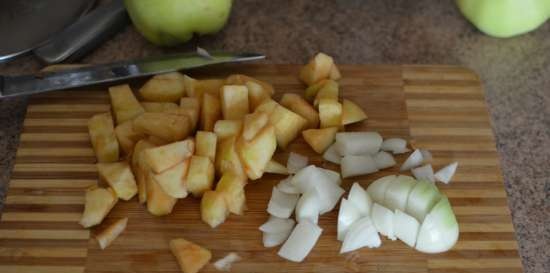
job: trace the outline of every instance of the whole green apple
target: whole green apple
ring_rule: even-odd
[[[232,0],[124,0],[126,8],[136,28],[151,42],[158,45],[165,45],[170,46],[185,42],[191,39],[194,33],[201,35],[215,33],[219,31],[225,24],[229,16],[232,4]]]
[[[550,0],[457,0],[456,2],[460,10],[470,22],[483,32],[491,36],[502,38],[510,37],[528,32],[535,29],[544,23],[550,16]]]

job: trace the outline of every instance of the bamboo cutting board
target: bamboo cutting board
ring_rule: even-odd
[[[323,228],[323,234],[313,250],[303,263],[287,262],[277,256],[278,247],[267,249],[262,246],[261,234],[257,228],[269,217],[265,211],[273,185],[284,177],[268,174],[259,182],[246,187],[248,210],[244,216],[230,216],[226,222],[215,230],[200,221],[199,201],[192,198],[180,200],[170,216],[153,217],[134,199],[128,202],[119,201],[99,229],[121,217],[129,217],[127,230],[106,250],[100,250],[93,236],[96,231],[83,229],[77,223],[83,209],[84,189],[97,183],[95,161],[87,133],[86,120],[94,114],[109,111],[109,97],[105,90],[55,92],[34,97],[30,101],[19,148],[0,224],[0,273],[42,272],[47,273],[180,272],[175,260],[168,248],[168,240],[178,237],[184,237],[212,250],[214,261],[236,251],[243,259],[233,265],[232,272],[418,272],[451,273],[455,272],[506,273],[523,272],[499,167],[499,161],[480,82],[477,76],[466,69],[447,66],[342,66],[341,95],[362,104],[370,119],[362,124],[347,127],[347,131],[364,130],[378,131],[385,137],[405,137],[415,145],[433,152],[435,169],[457,160],[460,164],[452,184],[438,186],[449,197],[460,225],[460,239],[452,250],[442,254],[428,255],[417,252],[398,241],[383,240],[382,248],[364,249],[345,255],[338,255],[340,244],[336,239],[337,209],[320,217],[319,225]],[[276,99],[284,92],[303,92],[304,88],[297,79],[298,65],[244,65],[219,67],[191,73],[195,77],[222,77],[232,73],[244,73],[272,83],[278,92]],[[335,169],[335,165],[324,163],[299,137],[288,149],[310,156],[310,161],[318,165]],[[380,176],[397,173],[398,166],[393,169],[344,181],[347,190],[354,180],[365,186]],[[287,152],[278,151],[276,159],[286,162]],[[207,265],[201,272],[215,272],[213,265]],[[398,164],[402,163],[406,156],[397,156]]]

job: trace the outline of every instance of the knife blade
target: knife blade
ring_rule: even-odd
[[[56,90],[60,90],[116,81],[151,75],[195,68],[216,64],[244,62],[263,59],[266,56],[255,53],[239,53],[217,52],[211,52],[207,54],[191,53],[186,53],[141,59],[142,60],[127,61],[79,68],[57,72],[32,74],[28,75],[10,76],[0,76],[0,98],[36,94]]]

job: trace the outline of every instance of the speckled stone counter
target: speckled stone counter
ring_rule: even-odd
[[[550,158],[550,23],[527,35],[509,39],[494,39],[480,33],[461,17],[451,0],[438,1],[424,0],[411,1],[361,0],[317,1],[252,1],[236,0],[231,18],[226,28],[218,35],[196,39],[182,47],[166,50],[160,49],[148,43],[130,27],[100,47],[82,61],[90,63],[101,63],[192,49],[197,45],[209,49],[222,49],[238,51],[257,51],[266,54],[270,63],[303,63],[315,52],[322,51],[334,56],[338,63],[364,64],[368,63],[447,64],[467,66],[477,72],[483,80],[495,134],[510,207],[518,239],[525,273],[550,273],[550,170],[549,166]],[[26,98],[0,100],[0,196],[4,195],[15,153],[26,104]],[[0,74],[30,73],[42,67],[31,57],[25,57],[9,64],[0,65]]]

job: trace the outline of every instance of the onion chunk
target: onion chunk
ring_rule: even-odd
[[[363,247],[375,248],[381,246],[381,241],[376,229],[371,219],[367,216],[356,221],[349,229],[346,235],[341,248],[340,253],[344,253],[356,250]]]
[[[452,209],[447,197],[443,197],[434,207],[426,217],[420,228],[417,239],[416,248],[418,250],[425,253],[437,253],[444,252],[452,248],[458,240],[459,234],[459,227]]]
[[[427,180],[431,182],[435,182],[435,178],[433,169],[431,164],[426,164],[426,165],[412,169],[411,171],[415,178],[419,180]]]
[[[325,159],[325,160],[339,165],[341,161],[342,156],[339,153],[335,144],[332,144],[323,154],[323,159]]]
[[[395,175],[390,175],[378,179],[373,182],[368,186],[367,191],[367,192],[372,199],[377,203],[382,204],[384,201],[384,196],[387,188],[389,184],[395,180],[396,180],[397,176]]]
[[[342,158],[341,165],[341,169],[342,177],[346,178],[349,177],[364,175],[374,173],[378,171],[378,168],[374,160],[371,156],[367,155],[358,156],[356,155],[347,155]]]
[[[302,262],[312,249],[318,240],[323,230],[318,226],[308,221],[302,221],[296,226],[287,240],[283,245],[278,252],[279,256],[293,262]]]
[[[290,232],[294,226],[296,222],[292,219],[288,218],[281,218],[274,216],[270,216],[270,217],[267,222],[260,226],[259,230],[266,233],[279,233]]]
[[[288,194],[280,191],[277,187],[273,187],[271,199],[270,199],[267,210],[269,214],[281,218],[289,218],[292,213],[293,212],[299,197],[299,195],[295,194]]]
[[[405,213],[400,210],[396,210],[394,214],[394,224],[393,228],[395,236],[409,246],[414,248],[416,241],[418,232],[420,224],[415,218]]]
[[[393,212],[387,208],[376,203],[374,203],[372,211],[372,219],[376,228],[378,232],[392,240],[396,240],[393,229]]]
[[[375,132],[344,132],[336,134],[336,139],[335,144],[340,155],[344,156],[349,155],[374,155],[379,151],[382,144],[382,138],[379,133]]]
[[[230,271],[231,269],[232,264],[241,260],[241,258],[238,254],[234,252],[231,252],[223,258],[218,260],[213,264],[216,269],[220,271]]]
[[[290,152],[287,162],[287,166],[288,172],[292,174],[296,173],[300,170],[308,165],[308,158],[305,156],[292,152]]]
[[[321,208],[321,203],[320,199],[314,189],[311,191],[307,192],[301,196],[297,203],[295,212],[297,221],[301,222],[305,220],[309,221],[312,223],[317,224]]]
[[[397,163],[396,162],[392,155],[387,152],[383,151],[378,152],[373,158],[378,169],[383,169],[391,167],[395,165]]]
[[[458,166],[458,162],[453,162],[436,172],[435,177],[437,180],[446,184],[450,183],[451,180],[455,173]]]
[[[414,151],[409,156],[403,164],[400,169],[400,171],[404,171],[409,170],[416,167],[420,166],[423,162],[423,157],[421,152],[418,148]]]
[[[404,139],[398,138],[390,138],[385,140],[384,140],[380,148],[384,151],[391,152],[394,154],[400,154],[408,152],[410,150],[406,147],[408,142]]]
[[[399,209],[403,211],[406,209],[407,201],[409,195],[416,183],[417,183],[415,179],[409,176],[401,175],[388,185],[385,193],[383,205],[384,205],[391,210]]]
[[[355,206],[363,217],[366,216],[370,215],[371,210],[373,202],[369,194],[365,191],[363,187],[356,182],[352,185],[348,197],[349,202],[350,202],[355,205]]]
[[[348,230],[351,225],[356,221],[361,218],[361,214],[358,208],[351,202],[344,198],[341,200],[340,207],[338,215],[337,230],[337,240],[343,241]]]

